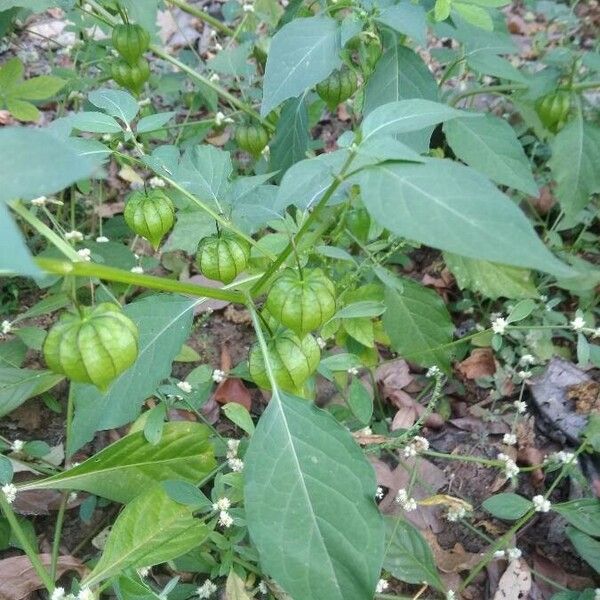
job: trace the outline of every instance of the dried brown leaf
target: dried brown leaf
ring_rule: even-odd
[[[496,370],[496,366],[493,351],[489,348],[478,348],[473,350],[468,358],[457,364],[457,370],[462,376],[468,379],[475,379],[493,375]]]
[[[243,380],[237,379],[229,378],[219,384],[214,394],[214,398],[218,403],[223,404],[234,402],[243,405],[249,412],[251,409],[252,401],[250,393],[242,381]]]
[[[522,559],[510,561],[506,570],[500,579],[497,590],[494,596],[493,600],[525,600],[527,597],[532,585],[532,580],[531,571],[526,562]]]

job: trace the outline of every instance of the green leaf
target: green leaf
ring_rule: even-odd
[[[302,92],[323,80],[336,68],[341,65],[340,51],[341,47],[339,26],[336,20],[328,17],[316,16],[297,19],[285,25],[273,36],[267,61],[263,87],[263,97],[260,114],[264,116],[286,99],[299,96]]]
[[[578,529],[568,526],[566,529],[567,536],[574,546],[579,554],[589,565],[593,567],[596,572],[600,573],[600,541],[593,538]]]
[[[450,253],[444,253],[445,262],[455,277],[460,288],[463,289],[467,288],[479,293],[488,298],[494,299],[501,298],[517,299],[528,298],[537,298],[539,295],[535,286],[531,279],[531,272],[525,269],[464,257]]]
[[[426,366],[436,365],[448,371],[450,367],[451,352],[444,346],[452,341],[454,327],[443,301],[434,291],[408,279],[402,278],[402,291],[386,286],[385,295],[385,302],[387,309],[383,316],[383,323],[394,350],[404,358]]]
[[[512,127],[505,121],[495,116],[488,114],[476,119],[455,119],[445,123],[444,130],[449,144],[457,157],[472,167],[485,174],[496,183],[512,187],[532,196],[538,196],[538,187],[533,177],[530,164]]]
[[[505,520],[517,520],[526,514],[533,506],[531,501],[517,494],[511,493],[499,493],[488,498],[482,504],[483,508],[495,517]]]
[[[65,378],[64,376],[55,374],[49,371],[3,367],[0,370],[0,417],[4,416],[8,414],[27,400],[40,394],[52,388]]]
[[[308,113],[305,96],[299,98],[286,101],[282,108],[281,115],[278,121],[273,139],[269,142],[270,154],[269,170],[283,173],[295,163],[305,158],[310,138],[309,134]]]
[[[175,226],[163,248],[163,251],[182,250],[190,254],[195,254],[197,250],[199,242],[203,237],[215,233],[215,223],[213,218],[209,214],[202,210],[187,210],[177,211]]]
[[[59,191],[74,182],[89,177],[95,169],[97,164],[88,158],[78,155],[69,144],[42,130],[19,127],[5,127],[0,130],[0,179],[3,183],[0,189],[0,202],[18,198],[31,199]]]
[[[250,414],[246,408],[240,404],[235,402],[230,402],[222,406],[222,411],[226,417],[250,436],[254,433],[255,427]]]
[[[13,468],[11,460],[7,457],[1,454],[0,455],[0,486],[10,482],[13,477]],[[0,542],[0,546],[2,545]]]
[[[554,257],[537,236],[530,222],[519,208],[483,176],[473,169],[445,159],[428,159],[424,164],[402,163],[382,164],[359,173],[356,177],[363,191],[363,202],[373,218],[395,234],[441,249],[469,257],[536,269],[565,277],[573,276],[573,271]]]
[[[232,569],[227,577],[226,586],[226,596],[227,600],[251,600],[251,599],[246,590],[244,580]]]
[[[381,315],[385,312],[386,308],[385,304],[382,302],[369,300],[365,300],[349,304],[340,309],[332,318],[335,319],[340,319],[362,317],[376,317]]]
[[[24,66],[20,59],[15,57],[8,60],[0,67],[0,88],[6,95],[10,90],[16,84],[23,78]]]
[[[101,557],[93,570],[82,582],[82,586],[92,586],[127,569],[153,566],[176,558],[198,546],[208,538],[210,530],[200,521],[194,518],[190,507],[171,500],[160,486],[156,486],[142,493],[124,508],[115,521],[109,534]]]
[[[140,119],[136,126],[136,133],[147,133],[161,128],[176,115],[176,111],[168,111],[146,116]]]
[[[149,587],[136,575],[131,577],[125,576],[121,576],[113,583],[113,587],[119,600],[163,600],[163,597],[157,594]]]
[[[587,205],[591,194],[600,192],[600,169],[597,168],[600,163],[600,128],[584,121],[580,115],[568,123],[558,134],[552,143],[552,156],[548,164],[557,183],[556,193],[563,209],[570,216],[574,216]]]
[[[179,479],[192,483],[198,483],[212,471],[216,465],[212,447],[209,441],[210,431],[205,425],[188,422],[172,422],[165,425],[159,444],[151,445],[146,441],[143,432],[138,431],[122,438],[79,465],[57,475],[42,480],[25,483],[21,489],[58,489],[81,490],[122,503],[128,502],[153,483],[174,479]]]
[[[53,96],[65,86],[67,82],[60,78],[52,76],[41,75],[36,77],[31,78],[18,84],[11,89],[11,95],[18,98],[26,100],[42,100]]]
[[[310,403],[282,392],[274,384],[272,397],[258,424],[245,456],[245,504],[249,533],[258,551],[263,570],[275,579],[292,597],[304,600],[361,600],[372,597],[380,572],[383,549],[383,523],[374,501],[376,483],[373,470],[348,432],[329,414]],[[256,313],[253,320],[263,348],[266,347]],[[268,353],[264,357],[269,373],[271,369]]]
[[[392,574],[394,578],[408,583],[421,584],[425,582],[440,591],[444,591],[445,587],[436,568],[432,553],[427,543],[417,529],[404,519],[397,517],[386,517],[385,521],[386,527],[386,544],[383,567]]]
[[[0,343],[0,367],[10,367],[17,368],[21,366],[25,358],[27,351],[26,345],[20,340],[16,338],[6,341]]]
[[[476,113],[466,113],[444,104],[423,99],[412,99],[391,102],[377,107],[366,116],[362,125],[363,143],[373,136],[390,135],[415,131],[452,119],[470,117],[465,120],[481,120]]]
[[[467,55],[467,64],[474,70],[481,74],[485,74],[500,78],[527,84],[528,80],[522,72],[511,64],[507,59],[499,56],[492,51],[475,51]]]
[[[162,483],[163,488],[169,496],[174,501],[194,507],[194,510],[204,509],[212,506],[212,502],[194,485],[188,482],[180,480],[167,480]]]
[[[38,120],[41,114],[39,110],[34,105],[27,101],[21,100],[14,97],[10,96],[6,98],[6,107],[15,119],[22,121],[27,121],[34,122]]]
[[[359,379],[353,378],[349,386],[347,404],[354,415],[362,424],[367,425],[370,423],[373,412],[373,399],[371,395]]]
[[[435,21],[440,22],[446,20],[450,15],[452,4],[452,0],[436,0],[434,7],[434,17]]]
[[[536,308],[536,303],[531,299],[525,299],[517,303],[510,311],[507,317],[507,323],[512,323],[521,321],[528,317]]]
[[[212,58],[207,61],[207,67],[212,70],[225,75],[230,75],[236,78],[250,78],[256,73],[256,69],[254,65],[248,61],[248,58],[253,46],[251,42],[245,42],[233,47],[229,46],[220,51]]]
[[[591,446],[595,451],[600,452],[600,417],[597,413],[593,413],[589,415],[587,424],[584,429],[583,434],[586,440]]]
[[[461,2],[456,1],[452,3],[452,9],[456,11],[464,20],[473,25],[487,31],[493,31],[494,27],[492,18],[488,11],[481,7]]]
[[[33,260],[30,252],[26,245],[21,233],[4,203],[0,202],[0,273],[14,274],[32,277],[37,277],[43,274]]]
[[[404,0],[399,3],[382,9],[379,14],[375,16],[375,20],[395,30],[412,38],[421,45],[426,45],[426,39],[427,25],[426,12],[422,6],[413,3],[409,0]]]
[[[125,314],[133,320],[139,329],[139,354],[136,362],[113,382],[105,395],[94,386],[85,384],[75,384],[73,388],[75,411],[71,441],[71,447],[67,449],[68,454],[73,452],[92,439],[94,433],[98,430],[119,427],[132,421],[139,415],[142,404],[146,398],[153,394],[158,384],[170,374],[172,361],[177,355],[190,332],[196,301],[179,296],[166,294],[150,296],[127,305],[124,309]]]
[[[83,131],[97,133],[119,133],[123,131],[120,125],[114,118],[107,114],[95,111],[77,113],[72,116],[71,121],[74,128]]]
[[[370,318],[362,317],[354,318],[345,319],[342,324],[345,331],[353,338],[366,347],[373,348],[375,344],[375,337],[373,323]]]
[[[328,369],[332,371],[346,371],[351,368],[360,368],[362,364],[359,358],[353,354],[345,353],[338,353],[322,359],[320,364]]]
[[[139,106],[133,95],[121,90],[102,89],[91,92],[88,96],[88,99],[92,104],[101,109],[111,116],[121,119],[124,123],[128,124],[135,118],[139,111]]]
[[[566,502],[553,504],[552,509],[556,512],[561,515],[573,526],[593,536],[600,536],[600,501],[595,498],[585,498]]]
[[[155,445],[159,443],[165,426],[166,406],[164,403],[160,403],[144,414],[145,420],[143,429],[144,437],[150,444]]]

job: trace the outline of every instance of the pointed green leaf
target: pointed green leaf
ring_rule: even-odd
[[[506,520],[517,520],[526,514],[533,506],[531,501],[515,493],[500,493],[489,497],[482,504],[483,508],[495,517]]]
[[[581,557],[598,573],[600,573],[600,542],[580,530],[570,526],[569,525],[566,529],[567,536]]]
[[[91,103],[104,111],[108,114],[119,119],[125,123],[129,123],[135,118],[139,111],[139,105],[133,96],[125,91],[108,89],[101,89],[92,92],[88,95],[88,99]]]
[[[27,121],[34,122],[38,120],[41,114],[39,110],[34,105],[27,101],[19,99],[12,96],[6,97],[6,107],[15,119],[22,121]]]
[[[111,116],[98,111],[91,111],[87,112],[80,112],[73,115],[71,121],[74,128],[81,131],[99,133],[119,133],[123,131],[118,122]]]
[[[24,66],[20,59],[15,57],[8,60],[0,67],[0,90],[2,90],[4,94],[7,94],[15,84],[16,84],[23,78]]]
[[[38,370],[3,367],[0,370],[0,417],[7,415],[30,398],[40,394],[52,388],[65,378],[63,376],[44,370]]]
[[[295,163],[305,158],[309,143],[309,135],[308,112],[305,96],[295,99],[290,99],[283,105],[282,112],[276,127],[275,135],[269,144],[270,152],[269,170],[278,171],[282,174]]]
[[[0,273],[7,273],[33,277],[40,276],[42,273],[34,262],[21,233],[14,221],[5,204],[0,202]]]
[[[53,96],[65,86],[66,81],[58,77],[41,75],[24,81],[13,87],[10,94],[21,99],[34,101],[49,98]]]

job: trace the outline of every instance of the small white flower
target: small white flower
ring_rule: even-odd
[[[441,373],[440,369],[436,366],[435,365],[430,367],[429,368],[426,373],[426,377],[430,378],[434,378],[440,375]]]
[[[503,443],[507,445],[513,446],[516,445],[517,441],[517,436],[513,433],[505,433],[503,437]]]
[[[1,334],[5,335],[11,333],[12,331],[12,324],[11,322],[7,320],[3,320],[1,324],[0,325],[0,330]]]
[[[88,248],[83,248],[76,251],[81,260],[85,262],[90,262],[91,260],[91,250]]]
[[[446,593],[446,600],[456,600],[456,595],[454,591],[450,590]]]
[[[226,373],[222,370],[218,369],[214,369],[212,374],[212,378],[215,383],[219,383],[223,382],[226,378]]]
[[[214,511],[227,511],[231,506],[231,501],[226,497],[220,497],[212,506]]]
[[[324,349],[326,347],[327,343],[322,337],[318,337],[316,338],[317,344],[318,344],[320,349]]]
[[[413,457],[420,453],[427,451],[429,448],[429,443],[427,439],[421,436],[417,436],[412,439],[409,445],[404,448],[404,455],[406,458]]]
[[[192,386],[189,382],[185,381],[181,381],[177,383],[177,387],[185,393],[188,394],[192,392]]]
[[[219,525],[225,528],[230,528],[233,523],[233,519],[229,513],[225,510],[223,510],[219,513],[219,517],[218,521]]]
[[[456,522],[460,519],[465,517],[466,513],[466,509],[462,506],[455,506],[453,505],[449,507],[446,515],[446,519],[450,522]]]
[[[143,268],[142,267],[138,265],[139,266],[135,266],[130,269],[131,272],[137,274],[143,274],[144,272]]]
[[[209,77],[209,81],[216,83],[220,81],[220,78],[218,74],[216,73],[214,73]]]
[[[106,243],[110,241],[108,237],[101,235],[103,236],[98,236],[95,241],[98,243]]]
[[[400,504],[403,509],[407,512],[411,512],[417,509],[417,504],[415,499],[408,496],[407,490],[402,488],[398,492],[395,498],[396,503]]]
[[[565,464],[569,464],[574,461],[575,457],[575,453],[564,451],[560,451],[552,454],[548,457],[548,462],[559,462]]]
[[[258,585],[258,590],[260,594],[265,595],[268,593],[268,589],[266,584],[264,581],[260,581],[260,582]]]
[[[65,596],[65,592],[64,588],[60,587],[56,587],[53,591],[51,595],[50,600],[64,600]]]
[[[516,464],[512,458],[503,453],[499,453],[497,458],[505,463],[503,467],[507,478],[512,478],[518,475],[520,471],[519,467]]]
[[[227,447],[228,449],[227,454],[227,458],[229,459],[237,457],[240,443],[240,440],[236,439],[229,439],[227,442]]]
[[[594,594],[594,600],[600,600],[600,588],[596,588]]]
[[[67,503],[71,503],[77,500],[78,496],[79,495],[75,492],[71,492],[68,497],[67,501],[69,502]]]
[[[73,231],[66,232],[64,236],[67,241],[81,242],[83,239],[83,234],[80,232],[76,230],[71,230]]]
[[[505,551],[503,550],[498,550],[494,552],[493,557],[496,559],[504,559],[506,555]]]
[[[347,369],[347,373],[354,376],[358,375],[359,371],[358,370],[356,367],[351,367]]]
[[[514,547],[506,550],[506,554],[509,560],[516,560],[522,557],[522,551],[518,548]]]
[[[209,580],[205,580],[201,587],[197,587],[196,593],[200,599],[207,599],[213,594],[217,591],[217,586],[213,582]]]
[[[385,579],[381,578],[377,583],[376,588],[376,593],[381,593],[388,589],[389,585],[389,582]]]
[[[25,443],[23,440],[17,439],[13,441],[11,445],[11,449],[12,451],[17,453],[22,451],[24,447]]]
[[[160,177],[154,176],[149,181],[149,183],[150,187],[155,188],[164,188],[166,184],[164,180]]]
[[[534,504],[534,508],[535,512],[540,512],[545,513],[550,511],[551,506],[551,502],[545,498],[541,495],[537,495],[532,498],[532,503]]]
[[[78,600],[95,600],[95,596],[91,589],[87,588],[82,588],[84,589],[81,589],[77,597]]]
[[[250,3],[244,3],[242,6],[243,11],[249,13],[247,12],[254,13],[255,11],[255,10],[254,6]]]
[[[8,504],[12,504],[16,497],[17,493],[17,489],[15,485],[9,483],[1,487],[0,490],[3,494]]]
[[[527,403],[524,401],[520,401],[518,400],[513,402],[513,404],[517,410],[518,414],[525,414],[527,410]]]
[[[585,320],[580,316],[576,316],[570,323],[571,328],[576,332],[580,332],[584,327],[585,329],[586,324]]]
[[[228,460],[228,465],[230,469],[234,472],[239,472],[243,471],[244,467],[244,461],[238,458],[231,458],[229,459]]]
[[[223,50],[223,46],[218,42],[215,42],[214,45],[214,49],[215,51],[219,51]]]
[[[369,427],[367,426],[365,427],[355,431],[354,433],[355,435],[364,436],[369,436],[373,435],[373,430]]]
[[[140,578],[144,578],[147,577],[150,572],[150,567],[142,567],[137,569],[137,572]]]
[[[517,372],[517,376],[522,380],[525,381],[529,380],[532,376],[532,371],[521,370]]]
[[[536,363],[536,360],[534,356],[530,354],[525,354],[521,356],[518,363],[524,366],[528,366]]]
[[[267,145],[262,149],[261,154],[264,157],[269,157],[270,155],[270,147],[271,146]]]
[[[41,207],[46,205],[47,201],[47,197],[45,196],[42,196],[35,198],[30,201],[33,206],[36,206]]]
[[[504,334],[505,331],[508,324],[505,318],[502,317],[498,317],[492,321],[491,325],[493,332],[500,335]]]
[[[218,111],[215,116],[214,121],[216,127],[220,127],[224,124],[225,120],[225,115],[220,111]]]
[[[151,104],[151,99],[149,98],[145,98],[138,101],[138,105],[141,107],[147,106]]]
[[[384,496],[384,492],[382,487],[380,486],[378,486],[376,490],[375,498],[379,500],[383,498]]]

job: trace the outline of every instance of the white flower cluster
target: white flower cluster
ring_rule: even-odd
[[[441,373],[441,370],[436,365],[429,367],[426,373],[426,377],[430,378],[434,378],[438,377]]]
[[[507,478],[511,478],[515,477],[519,474],[520,470],[512,458],[503,453],[499,453],[497,459],[504,462],[503,467]]]
[[[527,381],[528,380],[532,377],[533,373],[531,371],[527,370],[520,370],[517,372],[517,376],[523,381]]]
[[[212,374],[212,378],[215,383],[219,383],[223,382],[226,378],[226,373],[222,370],[218,369],[214,369]]]
[[[527,409],[527,403],[524,401],[517,400],[513,402],[513,404],[517,411],[517,413],[522,415],[526,413]]]
[[[576,316],[570,323],[571,328],[576,332],[580,332],[586,327],[586,323],[582,316]]]
[[[96,596],[90,589],[86,587],[81,589],[77,596],[70,594],[66,595],[64,588],[60,587],[56,587],[53,591],[50,597],[50,600],[95,600]]]
[[[507,548],[506,550],[499,550],[494,553],[494,558],[499,559],[518,560],[522,555],[522,551],[515,547],[511,548]]]
[[[12,504],[16,497],[17,493],[17,489],[15,485],[10,483],[3,485],[0,489],[6,500],[8,504]]]
[[[545,498],[541,495],[537,495],[532,498],[532,504],[533,502],[535,512],[539,512],[546,513],[550,511],[551,507],[551,502]]]
[[[11,333],[13,328],[12,323],[8,320],[3,320],[0,325],[0,333],[4,335]]]
[[[383,499],[384,495],[384,492],[382,487],[380,486],[378,486],[376,490],[375,498],[379,500]]]
[[[548,463],[555,462],[564,464],[568,464],[572,463],[575,459],[575,454],[571,452],[564,451],[561,451],[550,454],[544,461],[544,463]]]
[[[187,394],[191,393],[193,388],[192,389],[192,385],[189,382],[185,381],[180,381],[177,383],[177,387],[182,391]]]
[[[144,272],[144,268],[138,265],[133,267],[129,270],[133,273],[138,274],[143,274]]]
[[[466,517],[466,510],[464,506],[459,506],[451,505],[448,509],[446,515],[446,519],[451,522],[456,522],[460,519]]]
[[[385,579],[381,578],[377,583],[376,588],[376,593],[382,593],[386,590],[387,590],[389,586],[389,582]]]
[[[427,451],[429,448],[429,443],[427,439],[420,436],[415,436],[411,441],[404,449],[404,455],[406,458],[415,456],[420,453]]]
[[[67,232],[63,235],[67,241],[79,242],[83,241],[83,235],[80,231],[74,230]]]
[[[491,323],[492,330],[495,334],[504,335],[508,323],[506,319],[498,315]]]
[[[23,440],[17,439],[12,442],[11,446],[11,450],[16,453],[18,453],[22,451],[24,447],[25,443]]]
[[[351,367],[347,369],[347,373],[350,375],[355,376],[357,376],[359,372],[357,368],[355,367]]]
[[[235,439],[230,439],[227,443],[228,450],[226,456],[228,463],[229,468],[234,472],[239,472],[243,471],[244,465],[243,460],[238,457],[238,453],[240,441]]]
[[[320,349],[324,349],[326,347],[327,343],[323,338],[319,336],[319,337],[316,338],[317,344],[319,345]]]
[[[264,581],[260,581],[260,582],[258,585],[258,590],[260,594],[264,595],[268,594],[268,588],[265,582]]]
[[[156,176],[150,179],[149,182],[150,187],[155,188],[164,188],[166,185],[165,181],[161,178]]]
[[[398,492],[394,500],[407,512],[411,512],[417,509],[417,503],[415,499],[408,496],[408,493],[406,489],[402,488]]]
[[[197,588],[196,592],[197,596],[201,599],[207,599],[217,591],[217,586],[211,581],[207,579],[201,586]]]
[[[91,260],[91,250],[88,248],[83,248],[76,251],[81,260],[85,262],[90,262]]]
[[[516,445],[517,441],[517,436],[513,433],[505,433],[503,437],[503,443],[507,445],[512,446]]]
[[[98,243],[107,243],[110,241],[108,237],[101,235],[103,236],[100,236],[96,237],[95,241]]]

